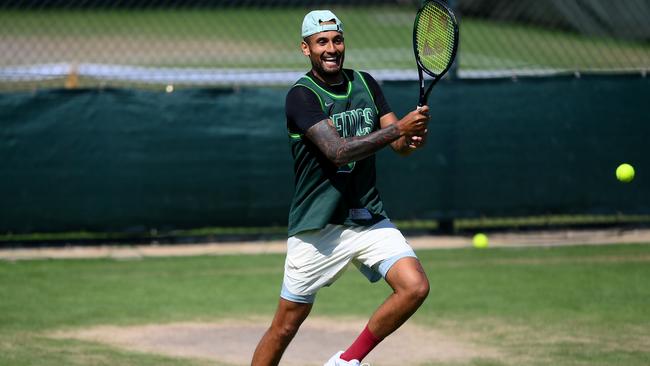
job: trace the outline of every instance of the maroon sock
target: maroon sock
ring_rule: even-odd
[[[347,350],[339,356],[342,360],[349,361],[355,359],[361,361],[375,346],[381,342],[381,340],[374,336],[366,326],[359,336]]]

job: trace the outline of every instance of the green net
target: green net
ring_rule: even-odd
[[[433,2],[428,2],[422,9],[417,17],[415,30],[416,50],[421,63],[427,69],[431,72],[437,75],[441,74],[449,67],[454,55],[455,33],[455,21],[453,17],[444,7],[437,3]]]

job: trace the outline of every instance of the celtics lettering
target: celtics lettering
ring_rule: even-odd
[[[340,135],[344,138],[354,136],[362,136],[367,135],[372,132],[374,126],[373,117],[373,110],[370,108],[360,109],[346,111],[332,115],[331,118]]]
[[[370,134],[373,130],[374,125],[373,112],[372,108],[367,108],[363,109],[359,108],[354,110],[346,111],[332,115],[331,119],[340,135],[344,138],[354,136],[362,136]],[[344,166],[339,168],[338,173],[351,173],[357,162],[352,162]]]

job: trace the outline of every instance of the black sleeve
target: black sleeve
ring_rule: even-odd
[[[287,95],[285,103],[285,109],[287,121],[287,127],[290,132],[303,134],[311,127],[322,120],[330,118],[321,109],[320,102],[316,94],[307,88],[302,86],[296,86],[291,89]]]
[[[374,100],[379,112],[378,113],[379,117],[381,117],[388,113],[393,112],[387,101],[377,81],[369,74],[365,72],[361,72],[361,73],[369,88],[373,96]]]

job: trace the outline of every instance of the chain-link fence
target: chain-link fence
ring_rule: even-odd
[[[346,47],[346,67],[368,70],[379,80],[416,80],[417,76],[412,49],[412,25],[419,1],[409,0],[377,1],[312,1],[286,0],[266,1],[190,0],[60,1],[0,1],[0,90],[66,86],[72,87],[119,86],[133,87],[288,84],[310,66],[299,50],[301,17],[310,9],[331,8],[342,20],[345,27]],[[643,0],[606,1],[602,0],[449,0],[460,17],[461,41],[454,75],[461,78],[514,76],[585,72],[632,72],[645,74],[650,65],[650,2]]]

